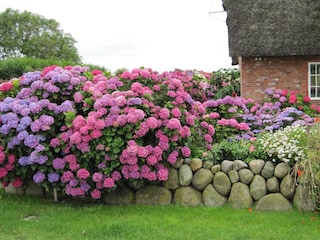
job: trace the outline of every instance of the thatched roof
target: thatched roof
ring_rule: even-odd
[[[229,37],[229,54],[234,59],[240,56],[282,56],[305,55],[320,55],[320,0],[223,0],[224,7],[227,12],[227,21]]]

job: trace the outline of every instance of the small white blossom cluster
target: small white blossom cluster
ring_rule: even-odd
[[[284,129],[273,132],[269,132],[264,134],[258,139],[261,150],[265,152],[270,157],[273,162],[282,161],[288,163],[293,163],[298,161],[305,157],[305,153],[302,144],[302,138],[306,133],[306,127],[301,125],[296,125],[292,126],[288,126]]]

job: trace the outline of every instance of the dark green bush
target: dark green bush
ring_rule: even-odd
[[[12,58],[1,61],[0,62],[0,79],[7,80],[14,78],[21,77],[24,73],[32,71],[40,71],[44,69],[45,67],[53,65],[57,65],[63,67],[70,65],[85,65],[90,67],[90,69],[98,69],[102,71],[106,71],[107,70],[103,67],[96,65],[89,64],[75,63],[71,61],[62,60],[46,59],[41,59],[22,57],[23,58],[18,57],[20,58]]]

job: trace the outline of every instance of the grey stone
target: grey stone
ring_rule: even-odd
[[[207,169],[211,169],[211,168],[213,165],[213,163],[208,161],[205,161],[203,164],[203,168]]]
[[[267,179],[273,176],[274,172],[274,163],[270,161],[267,161],[264,166],[261,172],[261,175],[265,178]]]
[[[213,185],[216,190],[221,194],[224,196],[227,196],[229,194],[231,187],[231,183],[229,177],[223,172],[219,172],[217,173],[216,173],[213,179]]]
[[[250,193],[254,200],[258,200],[262,197],[266,195],[267,192],[266,183],[265,179],[261,176],[259,175],[255,175],[250,185]]]
[[[177,189],[176,190],[174,196],[174,200],[173,202],[178,205],[187,206],[196,206],[203,205],[203,201],[201,192],[194,189],[195,188],[189,187],[181,187]]]
[[[293,205],[299,209],[299,210],[306,211],[313,211],[315,210],[315,206],[314,202],[311,198],[309,194],[309,189],[305,187],[301,184],[297,184],[299,185],[297,186],[293,200]]]
[[[178,170],[174,168],[170,168],[169,171],[169,173],[168,180],[163,182],[163,186],[164,186],[169,189],[173,190],[178,188],[180,186],[179,183]]]
[[[274,176],[280,179],[283,179],[289,172],[291,168],[287,163],[280,163],[278,164],[277,164],[274,170]]]
[[[140,189],[136,192],[136,204],[147,205],[168,205],[172,203],[172,194],[170,190],[162,186],[156,185],[147,185]]]
[[[231,207],[236,208],[246,208],[252,206],[253,202],[253,200],[250,194],[249,188],[248,185],[239,182],[233,184],[231,190],[230,195],[228,201],[228,203]]]
[[[103,195],[103,197],[105,204],[110,205],[126,205],[133,204],[135,200],[135,191],[127,186],[125,185],[124,185],[120,187],[117,187],[114,191],[108,192]]]
[[[268,179],[267,180],[266,184],[268,192],[273,193],[278,193],[280,191],[280,187],[279,180],[277,178],[273,176],[274,177],[272,177]]]
[[[202,196],[203,194],[203,201],[205,206],[210,207],[220,207],[225,205],[227,201],[227,198],[218,193],[214,188],[212,184],[209,184],[204,190]]]
[[[254,174],[248,169],[241,169],[241,171],[240,169],[238,173],[239,175],[240,181],[245,184],[249,184],[252,180],[254,176]]]
[[[227,173],[231,170],[233,169],[233,161],[227,160],[225,160],[221,162],[221,170],[226,173]]]
[[[193,172],[194,172],[201,168],[203,164],[202,160],[199,158],[193,158],[190,162],[190,167]]]
[[[192,171],[189,165],[185,164],[184,165],[183,164],[179,170],[179,181],[180,185],[185,186],[186,186],[190,185],[192,181],[193,175]]]
[[[184,160],[184,164],[186,164],[190,165],[190,163],[192,159],[190,158],[185,158]]]
[[[211,169],[212,173],[215,174],[221,170],[221,166],[218,164],[211,167]]]
[[[230,180],[232,184],[239,181],[239,176],[237,171],[236,170],[232,170],[228,172],[228,175]]]
[[[144,180],[138,179],[133,179],[135,180],[128,181],[128,186],[136,190],[140,189],[141,188],[146,185],[146,182]]]
[[[202,168],[197,171],[196,172],[193,177],[192,184],[196,189],[202,191],[208,184],[212,182],[214,174],[213,176],[213,174],[210,170]]]
[[[184,163],[184,159],[182,158],[181,158],[177,159],[177,161],[171,166],[174,167],[175,169],[179,169]]]
[[[257,160],[253,160],[249,162],[249,167],[254,174],[260,174],[265,164],[265,161],[264,160],[256,159]]]
[[[288,199],[292,199],[292,198],[294,195],[296,187],[295,180],[290,176],[292,175],[286,175],[282,180],[280,184],[280,191],[282,195]]]
[[[289,201],[289,200],[285,198],[282,194],[278,193],[272,193],[263,197],[258,200],[255,207],[257,210],[264,211],[287,211],[292,210],[292,205]]]
[[[233,163],[233,169],[237,171],[239,171],[239,170],[244,168],[248,168],[248,164],[241,160],[235,160]]]

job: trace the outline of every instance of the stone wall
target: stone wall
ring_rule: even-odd
[[[160,183],[151,183],[140,181],[131,182],[118,188],[114,191],[106,193],[103,198],[105,204],[110,205],[126,205],[130,204],[151,205],[164,205],[175,204],[185,206],[194,206],[221,207],[225,205],[229,205],[234,208],[254,208],[258,210],[272,210],[276,211],[290,210],[295,207],[301,210],[313,210],[314,206],[308,195],[308,190],[299,183],[299,178],[297,179],[290,166],[284,163],[275,164],[270,161],[266,162],[262,160],[253,160],[248,164],[240,160],[232,161],[225,160],[220,165],[214,165],[209,162],[204,162],[200,159],[181,159],[170,169],[169,178],[166,182]],[[34,187],[27,189],[26,194],[40,195],[42,191]],[[18,191],[7,187],[6,191]]]

